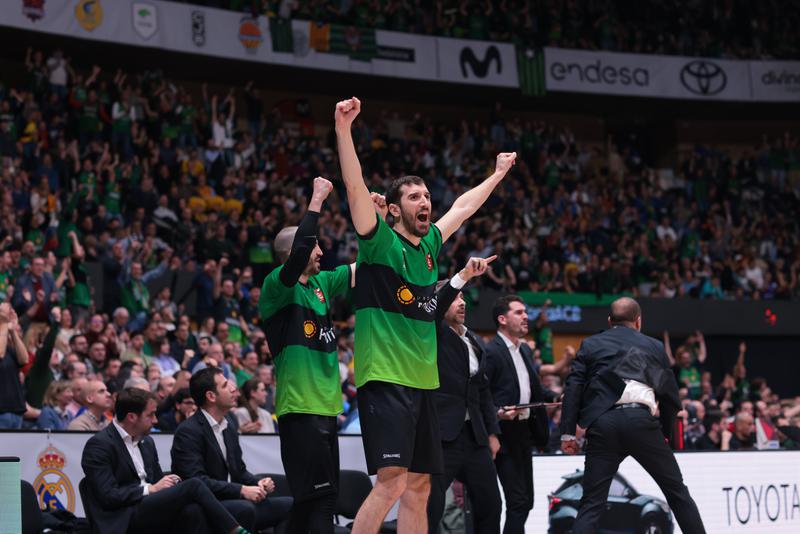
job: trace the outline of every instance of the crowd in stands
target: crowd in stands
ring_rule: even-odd
[[[790,0],[774,0],[770,2],[753,2],[734,0],[706,2],[609,0],[577,1],[549,0],[536,2],[529,0],[439,0],[432,2],[405,0],[357,0],[338,2],[319,0],[187,0],[191,3],[284,18],[294,18],[362,27],[471,39],[508,41],[527,46],[544,46],[639,53],[713,57],[762,59],[769,58],[796,59],[800,53],[800,46],[794,37],[800,18],[800,6]]]
[[[75,70],[60,51],[27,51],[28,84],[0,85],[0,349],[5,338],[0,407],[2,425],[94,429],[103,424],[113,395],[126,386],[152,389],[160,398],[159,429],[170,432],[196,409],[186,389],[192,371],[216,365],[241,388],[239,419],[242,432],[273,432],[274,390],[270,353],[258,312],[261,281],[276,263],[270,243],[278,231],[302,217],[314,175],[326,176],[341,188],[332,136],[317,136],[306,99],[266,108],[254,83],[218,95],[203,85],[196,94],[155,71],[140,73]],[[488,123],[466,119],[456,124],[387,112],[374,121],[357,120],[354,136],[370,188],[382,192],[398,174],[416,174],[426,179],[434,206],[444,211],[459,194],[486,175],[497,151],[517,151],[518,163],[481,212],[443,248],[440,277],[450,276],[471,256],[499,255],[483,285],[504,291],[620,293],[668,298],[793,299],[800,297],[800,145],[794,136],[757,140],[750,151],[732,153],[698,145],[674,167],[671,181],[650,167],[635,138],[611,138],[604,144],[582,142],[571,130],[521,118],[497,104]],[[741,396],[743,363],[721,392],[702,376],[699,398],[694,381],[686,393],[695,414],[687,423],[718,412],[737,417],[742,404],[754,400],[751,416],[796,424],[794,408],[775,400],[762,380]],[[333,192],[320,219],[323,270],[355,261],[356,243],[342,189]],[[357,425],[353,369],[353,319],[346,302],[336,312],[345,412],[340,420],[343,430]],[[192,308],[172,283],[179,274],[191,276]],[[558,392],[560,376],[545,375],[547,388]]]

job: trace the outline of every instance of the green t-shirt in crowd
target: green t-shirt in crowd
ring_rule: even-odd
[[[432,225],[427,235],[415,246],[390,228],[384,220],[377,216],[378,224],[370,236],[359,236],[359,249],[357,262],[355,351],[355,375],[357,388],[372,380],[398,384],[419,389],[437,389],[439,384],[436,356],[435,287],[438,277],[437,259],[443,241],[439,229]]]
[[[534,335],[537,347],[540,351],[540,356],[543,364],[550,364],[554,363],[553,346],[553,335],[552,330],[549,326],[545,326],[535,330]]]
[[[228,325],[229,331],[229,335],[228,340],[240,343],[244,341],[244,334],[240,322],[241,312],[239,302],[234,298],[229,298],[222,295],[216,303],[216,315],[215,319],[219,322],[223,321]]]
[[[335,417],[343,411],[342,393],[335,332],[330,317],[330,302],[335,296],[346,294],[349,289],[351,276],[349,265],[344,265],[332,271],[323,271],[309,278],[305,284],[299,283],[287,288],[279,278],[283,265],[275,269],[264,279],[259,302],[259,311],[263,319],[267,340],[274,357],[277,384],[276,393],[276,413],[278,417],[290,413],[304,413]]]
[[[701,395],[701,374],[697,367],[692,365],[687,368],[681,367],[678,372],[678,383],[687,387],[688,393],[688,397],[691,399],[699,399]]]

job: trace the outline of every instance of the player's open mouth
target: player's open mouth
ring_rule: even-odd
[[[421,213],[417,215],[417,220],[420,222],[427,222],[428,220],[428,213]]]

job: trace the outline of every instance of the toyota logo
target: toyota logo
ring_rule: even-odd
[[[703,60],[696,60],[685,65],[681,71],[680,78],[682,85],[689,91],[697,95],[706,96],[716,95],[725,89],[727,82],[727,77],[723,69],[715,63]]]

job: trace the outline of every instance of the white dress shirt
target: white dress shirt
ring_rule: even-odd
[[[456,333],[466,345],[468,351],[469,363],[469,373],[470,377],[474,377],[477,373],[479,368],[479,362],[473,346],[467,335],[466,337],[467,329],[463,325],[459,325],[458,329],[453,329]],[[457,272],[450,280],[450,285],[456,289],[462,289],[466,282]],[[464,420],[470,420],[468,409]]]
[[[459,325],[458,329],[454,330],[465,344],[467,348],[469,361],[469,374],[470,378],[474,377],[477,373],[479,369],[479,362],[472,343],[466,335],[467,329],[463,325]],[[466,411],[465,420],[470,420],[468,408]]]
[[[226,418],[224,418],[218,423],[205,409],[200,409],[206,418],[211,428],[215,438],[219,446],[224,460],[227,465],[227,451],[223,435],[224,430],[228,427],[228,422]],[[228,472],[228,482],[230,482],[230,472]]]
[[[522,356],[519,345],[514,343],[499,331],[498,334],[506,345],[511,355],[517,375],[519,384],[520,394],[519,404],[527,404],[531,402],[531,396],[530,377]],[[517,418],[522,420],[530,418],[530,409],[527,408],[520,411]]]
[[[624,379],[626,386],[620,398],[615,404],[639,403],[647,405],[652,415],[656,415],[658,408],[658,404],[656,400],[654,391],[650,386],[634,380]]]
[[[145,496],[149,495],[149,485],[146,480],[146,471],[139,444],[141,440],[134,441],[132,437],[124,428],[120,426],[117,420],[114,418],[112,422],[123,441],[130,456],[140,480],[140,484],[143,488],[143,495]]]

